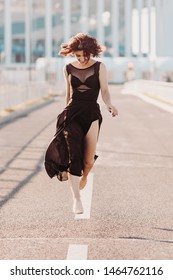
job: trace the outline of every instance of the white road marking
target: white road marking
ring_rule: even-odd
[[[84,189],[82,190],[81,191],[81,200],[83,205],[84,211],[84,213],[82,214],[76,214],[74,218],[76,220],[86,219],[90,219],[91,209],[92,196],[93,188],[93,178],[94,174],[91,172],[88,176],[87,183]],[[68,250],[67,256],[67,260],[87,260],[88,252],[88,245],[80,245],[70,244]]]
[[[93,188],[93,178],[94,174],[91,172],[88,176],[87,183],[84,189],[82,190],[81,191],[81,200],[83,205],[84,211],[84,213],[82,214],[76,214],[75,217],[76,220],[85,219],[90,219],[91,209],[92,196]]]
[[[67,258],[65,259],[70,260],[87,260],[88,250],[88,245],[84,245],[70,244],[68,249]]]
[[[149,97],[141,93],[132,93],[132,95],[134,95],[140,98],[146,102],[147,102],[160,108],[168,112],[173,113],[173,107],[170,103],[170,105],[160,101],[159,98],[157,101],[157,97]],[[169,103],[169,100],[168,101]]]

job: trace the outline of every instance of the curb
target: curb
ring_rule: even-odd
[[[12,122],[18,120],[16,119],[24,117],[34,111],[42,108],[54,102],[54,98],[46,100],[43,99],[36,104],[28,107],[26,107],[22,109],[17,110],[13,112],[9,113],[9,115],[5,116],[0,118],[0,126],[3,126],[8,124]]]

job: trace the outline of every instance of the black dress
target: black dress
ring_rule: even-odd
[[[93,121],[98,120],[99,122],[99,129],[102,121],[102,118],[99,105],[97,101],[100,89],[99,74],[100,62],[97,61],[88,68],[82,69],[77,68],[71,64],[67,64],[66,68],[68,75],[71,75],[72,97],[69,104],[57,118],[56,133],[53,139],[49,145],[45,157],[45,167],[48,174],[51,178],[56,175],[61,180],[67,180],[66,171],[73,175],[81,176],[83,171],[84,143],[84,138],[88,131]]]

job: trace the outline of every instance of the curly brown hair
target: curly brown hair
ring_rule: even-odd
[[[83,33],[79,33],[77,34],[71,38],[67,44],[62,44],[61,47],[59,54],[64,56],[71,55],[76,51],[83,50],[85,55],[85,56],[89,58],[91,54],[94,57],[98,57],[102,51],[100,46],[95,38]]]

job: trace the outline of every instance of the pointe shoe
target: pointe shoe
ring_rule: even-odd
[[[73,210],[74,214],[82,214],[83,212],[83,208],[82,203],[80,199],[79,200],[75,199],[74,202],[73,206]]]
[[[87,182],[87,178],[83,178],[83,176],[80,181],[79,189],[81,190],[86,186]]]

